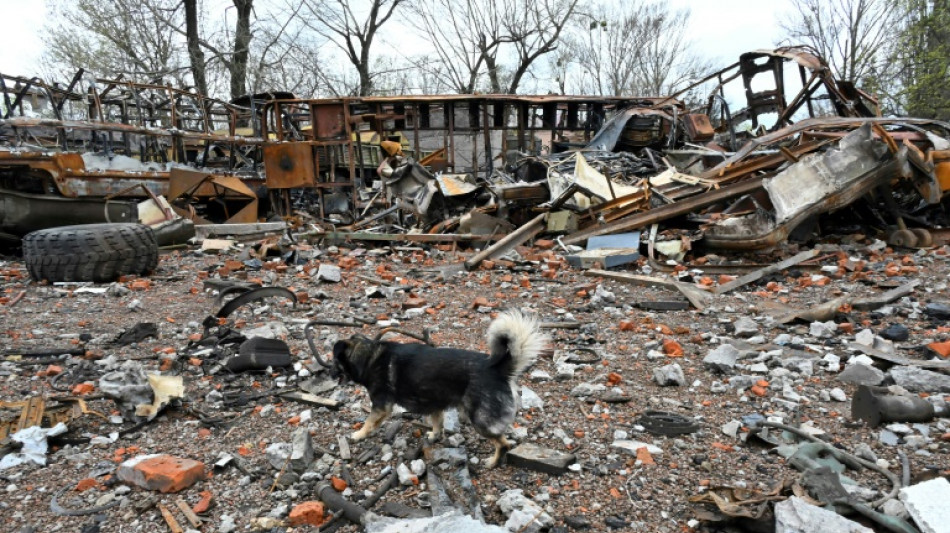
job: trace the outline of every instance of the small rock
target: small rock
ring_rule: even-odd
[[[890,446],[896,446],[899,442],[899,436],[891,431],[885,429],[881,431],[879,436],[879,440],[882,444]]]
[[[818,338],[830,338],[836,335],[838,328],[837,324],[833,321],[823,322],[816,322],[818,321],[810,323],[809,334],[812,336]]]
[[[653,369],[653,378],[659,386],[681,386],[685,384],[686,380],[684,372],[679,364],[675,363],[672,364]]]
[[[736,337],[745,338],[751,337],[759,332],[758,324],[749,317],[744,316],[739,318],[733,323],[734,329],[734,333]]]
[[[874,342],[874,336],[873,332],[869,329],[864,329],[855,335],[855,342],[867,346],[873,346]]]
[[[904,519],[908,518],[908,513],[903,503],[896,499],[891,499],[882,504],[881,511],[886,515]]]
[[[738,432],[742,424],[739,420],[732,420],[721,427],[722,433],[733,438],[738,438]]]
[[[417,476],[412,472],[408,466],[401,462],[397,467],[397,473],[400,484],[405,486],[414,485],[418,484],[419,481]]]
[[[540,410],[544,410],[544,402],[533,390],[523,386],[521,393],[521,405],[524,410],[535,408]]]
[[[217,529],[218,533],[231,533],[235,531],[237,527],[234,521],[234,517],[230,515],[226,514],[221,516],[221,520],[219,524]]]
[[[703,360],[703,364],[712,371],[722,373],[733,373],[739,356],[738,350],[730,344],[723,344],[708,353]]]
[[[342,279],[341,270],[339,266],[325,263],[321,263],[316,276],[317,281],[323,281],[335,283],[339,283]]]
[[[837,380],[858,385],[869,385],[874,386],[878,385],[883,381],[885,376],[884,372],[874,367],[866,365],[862,363],[858,363],[847,366],[837,377]]]
[[[856,456],[871,462],[877,462],[878,458],[871,447],[867,443],[861,442],[855,448],[854,453]]]
[[[843,389],[835,387],[829,391],[829,395],[831,399],[837,402],[843,402],[847,401],[847,395]]]
[[[616,440],[611,444],[611,448],[617,449],[628,453],[634,456],[637,456],[637,450],[645,447],[651,455],[657,455],[662,454],[663,450],[658,446],[640,441],[628,440]]]
[[[930,317],[943,320],[950,319],[950,305],[943,303],[929,303],[924,309],[924,313]]]
[[[511,489],[504,492],[496,503],[503,513],[509,517],[509,522],[504,525],[511,531],[527,531],[526,527],[533,521],[537,522],[538,529],[551,527],[554,522],[553,518],[541,507],[535,502],[524,495],[522,489]]]
[[[506,456],[505,462],[510,465],[555,475],[559,475],[567,471],[568,466],[576,461],[575,455],[548,448],[543,447],[530,443],[522,443],[508,452]]]
[[[905,341],[909,339],[909,329],[900,324],[892,324],[881,332],[881,337],[888,340],[899,342]]]

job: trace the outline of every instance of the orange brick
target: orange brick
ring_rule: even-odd
[[[325,512],[323,504],[318,501],[307,501],[295,506],[291,511],[289,517],[290,525],[295,527],[302,525],[320,526],[325,520]]]
[[[950,341],[943,342],[936,342],[928,344],[927,347],[934,352],[945,358],[950,357]]]
[[[684,351],[682,347],[679,343],[674,340],[666,337],[663,341],[663,350],[666,355],[670,357],[684,357]]]
[[[340,492],[344,491],[347,487],[347,483],[342,479],[332,475],[331,479],[331,483],[334,489]]]
[[[76,490],[80,492],[86,491],[99,485],[95,478],[86,478],[81,480],[77,483]]]
[[[87,383],[80,383],[73,387],[72,392],[73,395],[82,395],[90,393],[95,390],[95,386],[91,384]]]
[[[161,455],[148,455],[136,457],[123,463],[116,472],[119,480],[150,490],[159,491],[163,493],[178,492],[189,487],[199,480],[204,478],[205,465],[198,461],[163,454]]]
[[[210,507],[211,503],[213,499],[213,493],[206,490],[199,493],[200,498],[199,502],[192,507],[192,511],[197,514],[203,513],[207,511]]]

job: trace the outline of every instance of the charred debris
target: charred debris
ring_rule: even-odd
[[[140,222],[155,228],[160,246],[186,242],[200,226],[215,228],[204,234],[227,234],[242,224],[253,229],[293,229],[328,240],[470,243],[483,250],[467,266],[501,255],[538,234],[549,234],[583,266],[613,266],[636,258],[639,251],[659,260],[682,260],[693,249],[755,250],[773,248],[790,239],[806,242],[834,232],[862,232],[901,247],[927,246],[942,238],[947,216],[943,201],[950,186],[950,124],[934,120],[878,117],[876,99],[847,82],[833,79],[825,62],[807,47],[746,52],[737,62],[668,97],[643,98],[568,96],[472,95],[299,99],[288,93],[256,94],[230,103],[162,85],[92,78],[81,71],[67,84],[1,75],[4,114],[0,126],[0,235],[14,241],[34,230],[79,223]],[[709,96],[689,107],[683,99],[705,88]],[[729,106],[738,94],[745,106]]]

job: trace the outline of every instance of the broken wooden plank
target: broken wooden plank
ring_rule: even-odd
[[[763,178],[759,177],[741,182],[670,204],[652,209],[606,224],[588,228],[571,234],[562,239],[563,244],[575,244],[594,236],[635,230],[678,216],[684,215],[706,206],[731,198],[752,192],[761,188]]]
[[[319,238],[336,241],[390,241],[397,242],[401,241],[416,242],[467,242],[490,241],[498,238],[502,235],[474,234],[390,234],[365,232],[315,232],[304,234],[308,237]]]
[[[183,499],[177,498],[175,502],[176,505],[193,528],[200,529],[202,525],[201,519],[196,515]]]
[[[351,460],[352,454],[347,438],[343,435],[338,435],[339,456],[342,460],[346,461]]]
[[[900,298],[912,294],[914,290],[921,282],[920,280],[914,280],[878,295],[856,299],[851,302],[851,306],[856,310],[869,311],[877,309]]]
[[[702,310],[709,304],[713,297],[713,295],[699,288],[687,283],[646,276],[595,269],[584,271],[584,275],[594,277],[601,277],[645,287],[657,287],[666,288],[672,290],[677,290],[683,294],[696,309]]]
[[[282,398],[314,406],[325,407],[332,409],[339,409],[340,405],[340,402],[335,400],[318,396],[308,393],[300,391],[290,391],[292,392],[283,393],[279,395]]]
[[[479,266],[482,261],[503,255],[517,246],[529,240],[541,232],[544,228],[546,214],[542,213],[537,216],[497,242],[487,247],[465,262],[465,267],[469,270],[473,270]]]
[[[690,302],[686,301],[642,301],[635,303],[636,307],[646,310],[657,311],[677,311],[688,310],[690,307]]]
[[[809,250],[799,253],[792,257],[742,276],[728,283],[721,285],[714,290],[715,294],[720,295],[741,287],[758,280],[767,275],[781,271],[813,258],[819,254],[819,250]]]
[[[173,533],[184,533],[184,531],[172,514],[168,508],[163,505],[160,502],[157,506],[159,509],[166,523],[172,532]]]
[[[914,366],[926,369],[947,371],[950,370],[950,361],[935,361],[911,359],[896,355],[887,353],[869,346],[855,342],[852,342],[848,345],[850,349],[858,350],[869,356],[895,365]]]

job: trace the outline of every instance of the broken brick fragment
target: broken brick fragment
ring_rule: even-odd
[[[684,356],[684,351],[682,347],[679,343],[674,340],[669,338],[665,338],[662,345],[663,347],[663,352],[669,357],[680,357]]]
[[[81,480],[77,483],[76,490],[80,492],[83,492],[99,485],[95,478],[86,478]]]
[[[95,386],[89,383],[80,383],[73,387],[72,391],[71,391],[73,395],[84,395],[92,392],[95,390]]]
[[[336,491],[340,492],[344,491],[347,487],[347,483],[342,479],[333,475],[331,478],[331,483],[333,487]]]
[[[416,297],[410,297],[402,303],[402,309],[412,309],[424,307],[427,303],[425,299]]]
[[[316,501],[307,501],[296,506],[290,511],[289,520],[290,525],[295,527],[302,525],[320,526],[325,520],[325,513],[323,503]]]
[[[950,341],[946,341],[944,342],[934,342],[927,345],[927,348],[944,358],[950,357]]]
[[[118,480],[149,490],[159,491],[163,493],[178,492],[193,485],[197,481],[204,478],[205,465],[201,462],[189,459],[176,457],[165,454],[154,454],[135,457],[122,463],[117,471]]]
[[[200,499],[192,508],[192,511],[197,514],[203,513],[207,511],[210,507],[213,497],[213,492],[205,490],[199,493]]]

